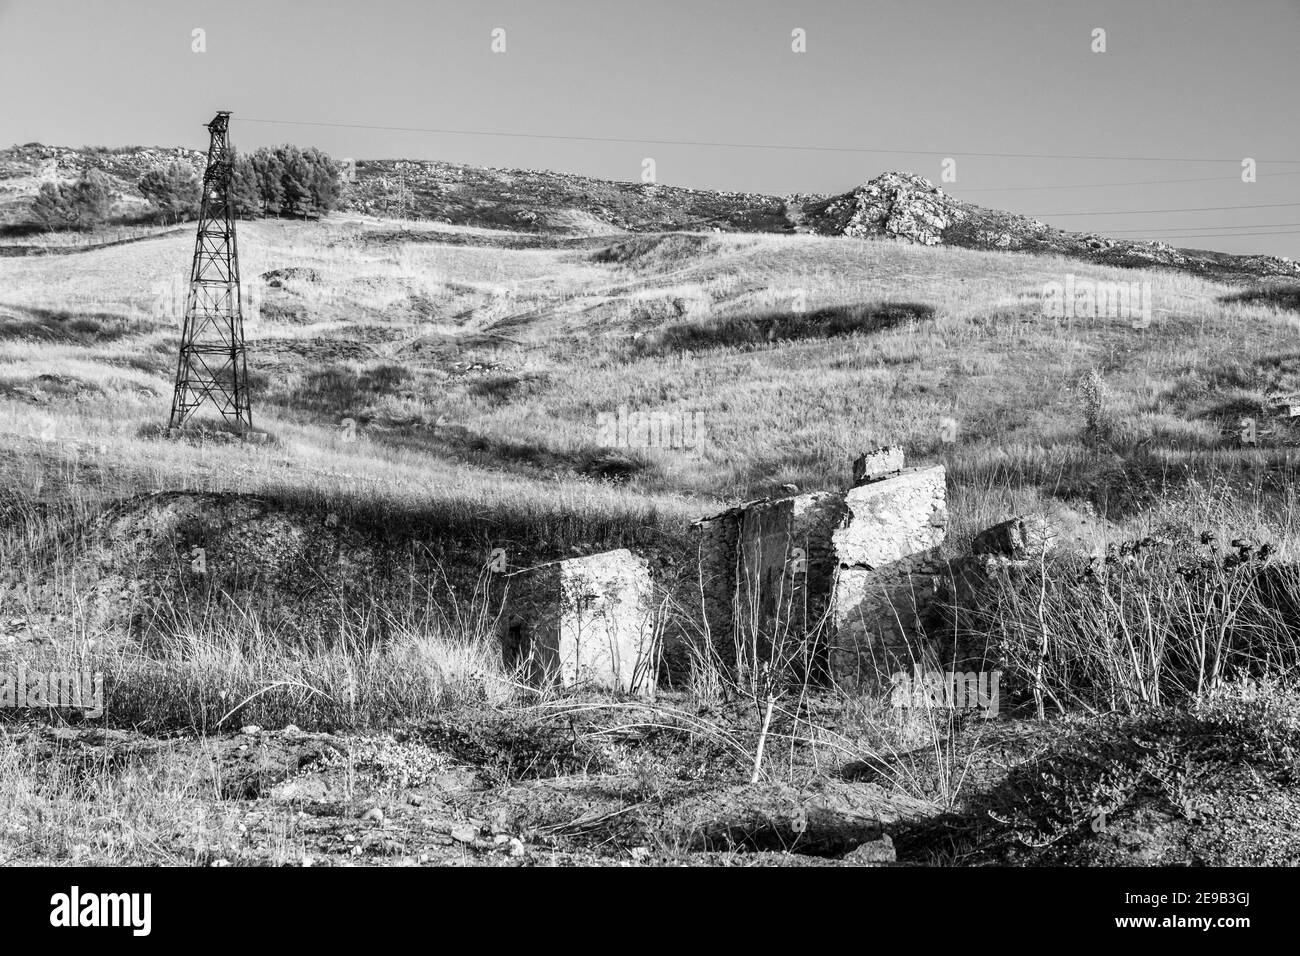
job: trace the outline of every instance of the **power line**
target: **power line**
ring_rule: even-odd
[[[1227,239],[1261,236],[1293,236],[1300,237],[1300,231],[1273,231],[1249,232],[1230,234],[1193,234],[1158,236],[1154,237],[1159,241],[1195,239]]]
[[[624,143],[658,145],[795,151],[909,155],[941,155],[971,157],[1150,162],[1215,163],[1240,164],[1242,157],[1216,158],[1030,153],[923,150],[867,147],[756,143],[692,140],[671,140],[636,137],[608,137],[529,133],[443,128],[429,128],[302,121],[241,117],[240,122],[279,125],[289,125],[466,136],[484,136],[539,140],[553,140],[600,143]],[[1300,164],[1300,159],[1258,160],[1259,164]]]
[[[1125,210],[1041,213],[1031,218],[1043,218],[1054,216],[1124,215],[1161,213],[1172,213],[1267,208],[1293,207],[1300,206],[1300,202],[1283,202],[1277,203],[1231,205],[1202,207],[1188,207],[1140,210]]]
[[[1194,230],[1201,232],[1211,229],[1229,229],[1236,230],[1300,226],[1300,222],[1295,223],[1250,224],[1230,225],[1201,225],[1161,226],[1138,228],[1107,230],[1110,234],[1159,232],[1166,231],[1185,231]]]
[[[1294,230],[1280,230],[1276,231],[1249,231],[1234,233],[1170,233],[1166,234],[1160,233],[1146,234],[1165,239],[1172,239],[1192,237],[1213,238],[1223,238],[1230,239],[1245,236],[1268,235],[1300,235],[1300,231]]]
[[[1235,173],[1230,176],[1195,177],[1121,182],[1073,184],[1061,184],[1030,186],[983,187],[958,187],[945,191],[962,192],[992,192],[1056,190],[1137,186],[1171,184],[1209,182],[1238,182],[1239,178]],[[1268,178],[1300,175],[1300,171],[1269,173]]]
[[[1217,232],[1213,233],[1194,232],[1178,233],[1168,233],[1155,230],[1142,230],[1124,235],[1112,234],[1112,237],[1126,241],[1173,241],[1190,238],[1234,239],[1243,237],[1288,235],[1300,237],[1300,230],[1256,231],[1247,231],[1228,233]]]

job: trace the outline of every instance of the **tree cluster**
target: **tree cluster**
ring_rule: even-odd
[[[272,149],[263,147],[235,162],[235,193],[237,206],[247,210],[254,205],[254,197],[262,215],[298,216],[321,215],[333,209],[338,198],[340,186],[339,171],[329,155],[314,147],[303,149],[289,144]]]
[[[307,217],[323,215],[333,208],[339,196],[340,174],[332,159],[320,149],[286,145],[273,148],[262,147],[248,155],[236,154],[233,160],[232,193],[236,215],[242,218],[269,216]],[[164,167],[157,167],[144,174],[137,187],[167,221],[177,221],[198,214],[202,185],[198,174],[186,163],[174,162]]]
[[[114,195],[111,181],[105,173],[96,169],[87,169],[72,183],[43,182],[32,204],[31,217],[35,224],[48,230],[90,229],[107,221],[112,210]]]

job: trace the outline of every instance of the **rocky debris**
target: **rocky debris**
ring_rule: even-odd
[[[971,552],[975,555],[996,555],[1019,561],[1037,560],[1046,553],[1054,537],[1053,528],[1047,518],[1041,515],[1021,515],[998,524],[978,533],[972,541]]]
[[[448,374],[454,376],[479,375],[485,375],[493,373],[511,373],[520,371],[521,367],[511,366],[498,362],[487,361],[477,362],[464,361],[451,363],[447,368]]]
[[[815,792],[802,791],[782,782],[738,785],[688,795],[670,802],[654,825],[660,837],[682,842],[693,850],[780,850],[811,855],[831,855],[872,842],[888,841],[884,826],[922,815],[929,809],[924,803],[890,793],[876,784],[829,784]]]
[[[901,472],[904,466],[904,458],[902,449],[896,446],[891,446],[864,453],[853,462],[853,484],[856,486]]]
[[[301,778],[287,781],[274,787],[270,792],[271,800],[284,803],[323,802],[329,797],[329,789],[323,780],[316,778]]]
[[[891,836],[884,834],[877,839],[865,842],[844,855],[843,862],[866,866],[892,864],[897,861],[896,852]]]
[[[450,834],[451,838],[459,843],[472,844],[479,838],[479,828],[471,825],[459,825],[451,829]]]
[[[946,621],[945,632],[961,634],[977,631],[979,626],[969,619],[1000,586],[1015,585],[1023,581],[1028,570],[1040,563],[1057,543],[1059,536],[1053,521],[1043,514],[1025,514],[1005,520],[974,535],[969,553],[945,562],[942,567],[936,604]],[[970,651],[978,657],[983,650],[975,648]]]
[[[760,853],[775,851],[802,856],[836,856],[883,837],[889,827],[924,818],[934,811],[931,804],[887,789],[878,784],[825,781],[805,789],[781,782],[739,783],[671,783],[648,802],[639,796],[634,779],[610,775],[532,780],[477,795],[462,805],[466,812],[491,821],[492,829],[572,844],[596,846],[668,846],[696,853],[727,852]]]
[[[834,492],[811,492],[773,500],[760,498],[696,522],[704,612],[715,649],[725,662],[734,662],[736,630],[766,646],[774,634],[791,627],[799,631],[820,621],[829,605],[835,564],[830,538],[844,516],[843,496]],[[798,620],[787,620],[796,607]]]
[[[318,270],[307,267],[286,267],[267,271],[261,274],[259,278],[272,288],[282,288],[287,281],[292,281],[312,283],[317,283],[321,281],[321,275]]]

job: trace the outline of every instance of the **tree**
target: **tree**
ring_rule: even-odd
[[[111,213],[114,194],[111,181],[106,174],[96,168],[84,171],[72,187],[72,204],[77,216],[78,224],[83,228],[92,228],[105,222]]]
[[[340,189],[340,175],[336,165],[329,155],[312,146],[304,150],[290,143],[274,148],[261,147],[249,157],[237,159],[235,169],[235,191],[237,212],[244,216],[252,211],[255,194],[263,215],[306,216],[310,214],[321,215],[335,207]]]
[[[50,230],[73,228],[76,224],[76,217],[67,191],[61,185],[46,181],[41,186],[31,206],[31,221],[43,228]]]
[[[237,154],[234,160],[232,186],[232,193],[236,216],[243,218],[252,218],[258,213],[261,202],[258,186],[258,178],[255,164],[250,157]]]
[[[304,151],[304,158],[311,170],[310,180],[308,184],[312,202],[318,214],[324,214],[333,209],[340,191],[340,177],[338,168],[329,155],[313,146]]]
[[[31,216],[34,222],[47,229],[89,229],[103,223],[110,214],[114,195],[111,182],[101,170],[88,169],[72,184],[43,183],[31,207]]]
[[[179,161],[174,161],[164,166],[157,166],[145,173],[138,183],[139,190],[161,213],[165,221],[174,222],[197,215],[200,205],[202,186],[198,175],[190,164]]]
[[[277,153],[265,147],[260,147],[253,155],[251,160],[254,170],[257,190],[262,206],[263,215],[268,215],[274,212],[278,213],[284,200],[284,191],[282,183],[283,165]]]
[[[284,200],[283,206],[284,212],[290,215],[305,215],[312,199],[311,186],[314,175],[314,171],[307,158],[297,146],[285,145],[276,150],[284,169],[281,178]]]

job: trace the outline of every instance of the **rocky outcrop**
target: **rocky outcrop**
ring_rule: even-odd
[[[942,244],[944,232],[967,216],[961,206],[924,178],[909,173],[893,172],[884,174],[856,189],[827,203],[821,218],[820,231],[856,238],[886,237],[903,239],[925,245]]]

